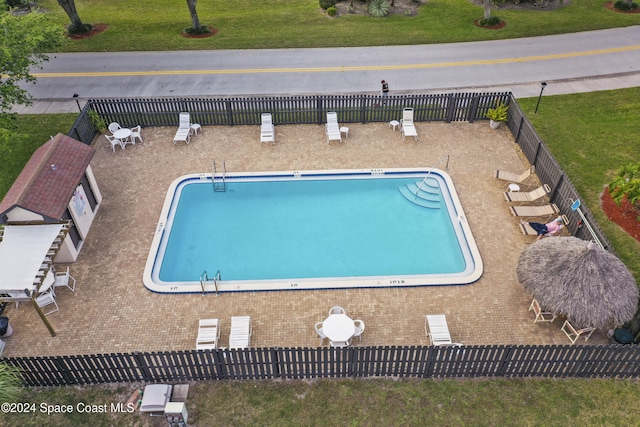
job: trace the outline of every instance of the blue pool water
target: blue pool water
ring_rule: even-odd
[[[145,271],[145,285],[156,292],[202,292],[201,275],[205,270],[210,278],[220,271],[219,291],[232,291],[463,284],[478,280],[482,271],[482,263],[449,177],[443,171],[433,172],[422,182],[429,171],[336,171],[328,173],[286,173],[274,175],[231,175],[226,178],[226,192],[214,192],[210,174],[184,177],[175,182],[168,194]],[[213,291],[210,283],[204,291]]]

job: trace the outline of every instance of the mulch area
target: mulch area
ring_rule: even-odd
[[[625,198],[621,202],[619,206],[612,198],[608,188],[603,191],[601,198],[602,207],[608,218],[619,226],[628,234],[636,240],[640,241],[640,211]]]

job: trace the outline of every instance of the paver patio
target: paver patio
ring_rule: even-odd
[[[198,319],[214,317],[221,319],[221,346],[227,346],[231,315],[250,315],[253,320],[252,347],[313,347],[319,345],[313,323],[324,319],[331,305],[342,305],[350,316],[364,320],[367,328],[357,346],[428,345],[423,328],[425,314],[446,314],[453,341],[470,344],[568,344],[559,320],[552,324],[533,325],[533,314],[527,311],[531,298],[517,281],[515,269],[520,252],[526,245],[514,218],[510,215],[502,195],[506,185],[497,182],[493,175],[496,168],[519,172],[528,167],[507,129],[491,130],[487,123],[417,123],[420,142],[402,141],[400,132],[391,130],[387,124],[349,124],[349,138],[342,144],[327,144],[323,125],[276,126],[276,145],[259,144],[259,126],[205,127],[203,133],[192,137],[190,146],[171,143],[176,128],[145,128],[142,133],[144,142],[114,153],[103,135],[94,142],[97,152],[91,164],[103,196],[102,205],[77,262],[71,265],[71,274],[78,280],[75,294],[64,288],[57,291],[60,312],[47,316],[58,334],[52,338],[29,302],[6,308],[15,334],[6,340],[5,356],[61,355],[145,351],[185,350],[194,349]],[[227,293],[217,296],[196,294],[154,294],[141,284],[144,267],[168,185],[179,176],[190,173],[211,173],[212,160],[225,161],[229,172],[325,169],[358,169],[415,167],[430,167],[445,155],[450,155],[449,169],[483,259],[484,273],[480,280],[470,285],[403,288]],[[587,344],[608,343],[606,331],[598,330]]]

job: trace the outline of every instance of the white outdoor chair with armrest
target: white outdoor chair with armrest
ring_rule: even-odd
[[[442,314],[438,315],[425,315],[425,333],[430,338],[431,344],[435,346],[446,345],[453,345],[449,331],[445,315]]]
[[[116,131],[122,128],[121,127],[118,122],[113,122],[108,125],[108,129],[112,134]]]
[[[260,139],[260,143],[275,143],[275,128],[272,121],[272,117],[271,113],[262,113],[261,116]]]
[[[413,137],[416,142],[418,139],[418,135],[415,126],[413,118],[414,118],[414,112],[413,108],[403,108],[403,117],[401,121],[401,129],[403,140],[404,141],[406,137]]]
[[[327,336],[324,334],[323,329],[323,322],[317,322],[315,325],[315,330],[318,335],[320,338],[320,345],[321,347],[325,338],[326,340]]]
[[[355,333],[353,337],[358,337],[361,342],[362,340],[362,333],[363,333],[365,329],[365,325],[363,321],[358,319],[356,319],[355,321],[354,319],[355,329]]]
[[[106,135],[105,133],[105,138],[110,142],[113,152],[115,152],[115,147],[118,146],[122,149],[124,149],[124,145],[122,141],[110,135]]]
[[[329,315],[338,314],[346,314],[346,310],[343,307],[339,306],[333,306],[329,311]]]
[[[229,338],[229,348],[249,348],[250,344],[250,339],[252,332],[251,320],[250,316],[235,316],[231,318],[231,330]]]
[[[328,142],[333,141],[331,140],[336,140],[342,143],[342,139],[341,135],[340,128],[337,118],[337,112],[327,112],[327,121],[325,127]]]
[[[196,341],[196,350],[207,349],[217,349],[220,336],[219,319],[200,319],[199,324],[198,333]]]
[[[139,125],[130,129],[132,133],[130,137],[131,141],[135,144],[135,139],[137,139],[141,142],[143,142],[142,138],[141,137],[141,126]]]

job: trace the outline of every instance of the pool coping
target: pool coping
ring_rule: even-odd
[[[204,180],[211,182],[212,173],[186,174],[175,179],[168,188],[144,268],[143,279],[144,286],[151,292],[166,294],[203,294],[225,292],[258,292],[299,290],[375,288],[442,286],[455,286],[468,285],[477,281],[483,274],[483,262],[452,179],[445,171],[435,168],[415,168],[336,169],[328,170],[250,172],[225,173],[225,177],[230,180],[269,178],[293,179],[338,176],[365,177],[378,178],[387,175],[420,174],[425,175],[436,174],[444,180],[451,198],[450,202],[454,206],[447,206],[458,240],[463,237],[474,266],[459,273],[443,274],[438,277],[427,277],[430,275],[405,275],[342,277],[294,279],[265,279],[258,282],[249,280],[218,281],[213,277],[201,277],[200,283],[191,282],[173,285],[159,284],[154,276],[154,267],[158,257],[159,249],[171,212],[176,193],[185,181]],[[455,210],[457,224],[451,214],[451,207]],[[241,288],[251,283],[251,289]]]

